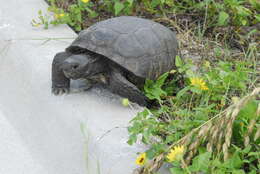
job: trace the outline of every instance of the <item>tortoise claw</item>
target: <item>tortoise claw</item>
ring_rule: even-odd
[[[69,94],[69,89],[64,89],[65,94]]]
[[[52,92],[54,95],[58,95],[67,94],[69,93],[69,89],[64,87],[54,87],[53,89],[52,87]]]

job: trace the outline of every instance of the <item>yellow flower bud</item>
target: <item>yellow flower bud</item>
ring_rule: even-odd
[[[88,3],[90,1],[88,0],[80,0],[84,3]]]
[[[129,106],[130,103],[128,99],[127,98],[123,98],[125,99],[122,99],[122,105],[126,107]]]

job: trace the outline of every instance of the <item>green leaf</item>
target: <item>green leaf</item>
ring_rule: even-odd
[[[149,129],[145,129],[147,130],[144,130],[142,134],[143,134],[142,138],[142,142],[145,144],[148,144],[150,141],[149,142],[151,134],[151,130]]]
[[[202,90],[197,87],[193,87],[193,85],[190,89],[193,93],[198,94],[202,94]]]
[[[182,96],[188,91],[190,90],[190,87],[188,86],[184,88],[177,93],[177,99],[178,99]]]
[[[224,165],[226,168],[233,169],[238,169],[242,167],[243,163],[243,162],[240,157],[239,154],[239,153],[240,152],[236,151],[233,156],[224,163]]]
[[[229,17],[229,14],[223,11],[222,10],[219,14],[218,21],[218,26],[223,26],[227,24],[227,21]]]
[[[154,8],[160,4],[161,0],[152,0],[151,5],[153,8]]]
[[[89,13],[89,17],[94,18],[98,16],[98,13],[97,13],[89,8],[86,8],[87,12]]]
[[[258,15],[255,15],[255,17],[258,23],[259,21],[260,23],[260,14],[256,14]]]
[[[242,170],[234,170],[233,169],[232,174],[244,174],[246,173]]]
[[[260,152],[251,152],[247,154],[249,155],[247,156],[260,156]]]
[[[129,145],[133,145],[137,140],[137,136],[134,134],[132,135],[130,135],[129,140],[127,142]]]
[[[165,96],[167,93],[159,88],[152,88],[154,89],[150,89],[148,93],[146,95],[149,99],[153,100],[154,99],[160,100],[161,95],[162,96]]]
[[[248,146],[242,150],[243,154],[245,154],[249,153],[252,147],[250,145]]]
[[[183,63],[180,57],[180,56],[177,55],[175,59],[175,63],[176,67],[180,67],[183,66]]]
[[[154,81],[147,79],[144,86],[144,90],[146,94],[146,96],[150,99],[155,99],[160,100],[160,97],[163,96],[167,95],[167,93],[163,90],[161,88],[163,85],[165,81],[168,76],[169,73],[167,72],[165,73],[159,77],[156,81]]]
[[[80,25],[76,25],[75,28],[76,31],[81,31],[81,29],[82,29]]]
[[[183,169],[179,167],[172,167],[174,168],[170,168],[170,170],[171,174],[184,174],[185,173]]]
[[[255,9],[260,10],[260,1],[258,0],[249,0],[249,2]]]
[[[248,102],[248,104],[243,107],[240,111],[237,117],[238,120],[247,119],[247,120],[249,119],[253,119],[257,117],[256,110],[257,112],[258,102],[255,100],[251,100],[253,101]]]
[[[207,172],[207,171],[209,167],[211,154],[210,152],[206,152],[204,153],[203,153],[195,157],[192,161],[192,166],[190,166],[190,170],[194,172],[196,172],[200,171]]]
[[[124,7],[124,4],[120,2],[115,2],[114,7],[116,17],[123,9]]]
[[[222,165],[221,161],[217,158],[213,159],[211,166],[212,165],[213,166],[217,166],[215,167],[220,168],[221,164]]]
[[[133,5],[134,0],[127,0],[128,3],[130,7]]]
[[[152,159],[153,158],[157,155],[161,153],[165,152],[166,146],[162,144],[152,144],[150,149],[146,151],[148,159]]]
[[[243,6],[237,6],[236,9],[238,14],[244,17],[246,16],[250,16],[250,15],[252,12],[247,8]]]
[[[167,72],[163,74],[156,80],[156,85],[157,87],[161,87],[164,83],[166,79],[167,78],[169,73]]]
[[[249,174],[257,174],[255,170],[253,170],[248,173]]]

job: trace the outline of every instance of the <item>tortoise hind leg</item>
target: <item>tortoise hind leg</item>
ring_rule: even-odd
[[[126,79],[121,73],[116,71],[112,71],[109,81],[108,86],[109,89],[114,93],[127,98],[131,101],[137,103],[142,106],[148,106],[149,108],[149,99],[133,84]]]
[[[61,95],[59,94],[67,93],[69,92],[70,84],[70,79],[66,78],[61,68],[61,66],[65,59],[66,59],[72,54],[70,54],[66,52],[59,52],[61,53],[57,53],[54,58],[52,64],[52,93],[56,95]]]

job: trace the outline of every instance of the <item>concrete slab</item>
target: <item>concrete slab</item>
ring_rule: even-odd
[[[11,174],[24,173],[28,174],[43,173],[47,173],[47,172],[37,161],[33,160],[28,150],[25,148],[20,136],[15,130],[9,123],[4,116],[0,110],[0,135],[1,139],[0,148],[0,173],[3,174]]]
[[[54,96],[50,93],[51,81],[51,64],[54,54],[65,49],[72,40],[53,40],[43,44],[44,40],[36,40],[44,38],[73,38],[77,36],[70,28],[65,25],[45,30],[41,28],[31,28],[30,21],[36,17],[39,9],[45,10],[47,6],[43,0],[25,0],[21,1],[13,0],[0,1],[0,121],[0,173],[9,174],[35,174],[98,174],[130,174],[133,169],[137,167],[134,163],[137,152],[141,152],[145,149],[142,145],[130,146],[126,143],[128,135],[126,129],[129,120],[134,116],[138,109],[134,110],[120,106],[120,101],[117,97],[102,89],[94,89],[88,92],[58,97]],[[81,132],[80,125],[84,125],[84,131],[88,138]]]

